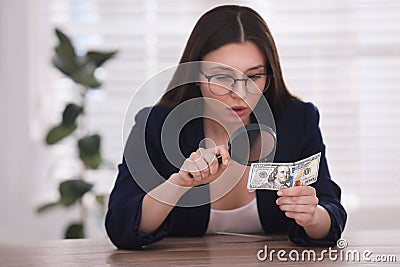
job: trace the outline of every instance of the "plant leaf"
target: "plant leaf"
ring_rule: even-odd
[[[52,145],[58,142],[69,135],[73,132],[74,132],[77,127],[76,123],[71,125],[67,126],[63,125],[58,125],[49,130],[49,131],[46,137],[46,142],[48,145]]]
[[[67,239],[71,239],[84,238],[84,227],[82,223],[72,223],[74,224],[70,224],[65,233],[65,238]]]
[[[55,67],[65,75],[70,77],[72,69],[73,68],[65,66],[61,59],[57,56],[54,56],[52,59],[52,63],[54,67]]]
[[[105,195],[96,195],[95,198],[96,196],[96,200],[101,207],[103,209],[104,209],[105,201]]]
[[[80,158],[88,168],[93,169],[97,169],[100,165],[101,164],[100,145],[101,139],[99,135],[95,134],[95,135],[88,136],[81,138],[78,142],[78,146],[80,154]]]
[[[86,192],[90,191],[93,186],[93,184],[86,183],[85,181],[79,179],[76,179],[72,180],[67,180],[60,183],[59,188],[60,195],[61,199],[61,203],[65,206],[69,206],[73,204],[83,196]]]
[[[86,136],[80,139],[78,143],[80,150],[81,153],[85,155],[92,155],[98,152],[100,148],[100,141],[101,139],[99,135],[97,134],[93,134],[95,135]]]
[[[36,209],[37,213],[41,213],[47,211],[47,210],[57,206],[61,204],[60,203],[59,201],[57,202],[53,202],[47,203],[43,205]]]
[[[62,126],[67,126],[67,127],[75,124],[76,119],[83,111],[83,107],[75,104],[73,103],[68,103],[65,108],[63,112]]]
[[[80,66],[80,67],[75,69],[73,73],[71,74],[71,78],[77,83],[92,88],[96,88],[100,87],[101,83],[97,80],[94,73],[96,69],[96,67],[93,63],[89,62],[85,62],[85,63]]]
[[[57,67],[60,71],[69,76],[76,70],[79,66],[78,58],[75,52],[75,49],[69,37],[60,30],[55,28],[55,32],[60,42],[55,46],[55,54],[52,61],[55,67]]]
[[[88,61],[93,63],[96,67],[99,67],[108,60],[116,55],[118,51],[114,50],[116,51],[105,52],[93,51],[88,51],[86,55],[86,57]]]

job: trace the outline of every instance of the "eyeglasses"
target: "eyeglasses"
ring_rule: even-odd
[[[226,95],[233,91],[238,81],[243,81],[245,86],[248,93],[255,95],[259,95],[265,92],[268,88],[273,77],[273,74],[259,73],[247,76],[247,78],[238,79],[231,76],[227,74],[221,74],[209,75],[205,74],[201,69],[200,72],[208,81],[208,85],[209,89],[213,94],[221,96]],[[252,79],[252,82],[247,82]]]

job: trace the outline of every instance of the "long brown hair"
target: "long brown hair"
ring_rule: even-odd
[[[246,41],[250,41],[257,45],[264,56],[264,60],[267,66],[267,73],[273,74],[273,78],[268,89],[264,94],[274,113],[280,109],[287,101],[298,98],[288,91],[283,79],[278,54],[275,43],[266,23],[258,13],[249,7],[234,5],[222,5],[214,8],[206,13],[199,19],[192,32],[187,43],[179,63],[197,61],[201,61],[206,54],[228,43],[241,43]],[[189,83],[177,87],[172,90],[168,89],[161,98],[158,104],[165,106],[171,109],[183,102],[189,99],[202,96],[200,89],[195,83]],[[170,84],[177,80],[185,79],[179,71],[179,66],[174,75]]]

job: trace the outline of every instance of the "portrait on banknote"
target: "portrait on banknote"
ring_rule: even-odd
[[[276,166],[275,169],[269,175],[265,180],[263,184],[261,184],[261,187],[265,188],[276,189],[280,189],[287,188],[291,187],[292,179],[293,178],[290,173],[290,167],[286,165]]]

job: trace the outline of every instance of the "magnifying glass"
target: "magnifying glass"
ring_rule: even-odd
[[[248,124],[237,129],[231,136],[228,142],[228,150],[232,160],[242,165],[249,166],[253,163],[271,162],[273,160],[276,148],[276,134],[274,130],[268,126],[263,124]],[[218,156],[218,163],[222,164],[222,157]],[[189,173],[189,177],[193,177],[191,173]]]
[[[229,152],[232,159],[237,162],[243,165],[249,166],[253,163],[257,163],[268,162],[272,161],[275,153],[276,145],[276,134],[271,128],[266,125],[262,124],[250,124],[241,127],[234,132],[230,138],[228,145]]]

